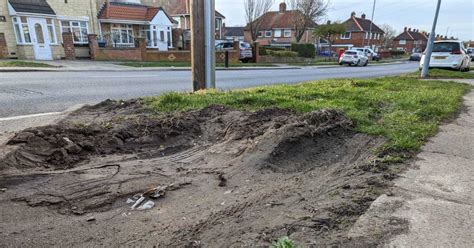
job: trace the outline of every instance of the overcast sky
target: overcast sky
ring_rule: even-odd
[[[433,20],[436,7],[436,0],[377,0],[374,23],[381,25],[385,23],[389,24],[397,30],[402,31],[404,26],[408,26],[422,30],[430,31]],[[437,29],[437,33],[443,35],[454,36],[464,40],[474,40],[474,0],[443,0]],[[373,4],[373,0],[330,0],[330,11],[325,19],[345,21],[353,10],[359,16],[365,12],[370,19]],[[245,12],[243,8],[244,0],[216,0],[216,9],[226,16],[226,26],[241,26],[245,25]],[[278,5],[282,0],[275,0],[274,10],[278,9]]]

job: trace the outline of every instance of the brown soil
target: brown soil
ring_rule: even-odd
[[[387,186],[392,176],[389,171],[375,172],[371,163],[378,159],[373,152],[384,144],[384,140],[354,132],[351,121],[338,111],[326,110],[303,114],[275,108],[254,112],[241,112],[221,106],[212,106],[201,110],[155,117],[137,101],[119,102],[107,101],[98,105],[81,109],[56,125],[29,129],[15,135],[4,148],[15,148],[0,160],[0,188],[7,188],[0,196],[1,222],[0,227],[0,246],[100,246],[217,247],[265,246],[282,236],[288,236],[302,246],[369,246],[377,244],[378,239],[350,240],[346,235],[351,226]],[[136,194],[158,186],[166,187],[166,196],[155,201],[155,207],[145,211],[131,210],[125,201]]]

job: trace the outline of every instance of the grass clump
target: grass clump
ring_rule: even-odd
[[[272,107],[287,108],[300,112],[308,112],[328,108],[341,110],[356,123],[356,131],[385,137],[390,141],[387,148],[394,152],[412,152],[418,150],[428,137],[434,135],[440,122],[452,116],[460,107],[462,103],[462,97],[472,86],[450,82],[420,80],[408,77],[388,77],[373,79],[340,79],[319,81],[290,85],[277,85],[238,90],[226,91],[211,90],[195,93],[168,93],[158,97],[146,98],[146,103],[158,112],[169,112],[193,110],[203,108],[213,104],[225,105],[242,110],[255,110]]]
[[[430,69],[429,72],[429,76],[427,76],[431,79],[474,79],[474,73],[455,71],[456,70],[442,69]],[[406,75],[409,77],[416,78],[420,78],[420,76],[421,72],[417,71]]]
[[[5,62],[0,62],[0,67],[33,67],[42,68],[46,68],[57,67],[55,66],[43,63],[34,62],[26,61],[9,61]]]
[[[294,243],[290,238],[286,236],[279,239],[275,242],[273,242],[272,247],[273,248],[297,248],[297,247]]]

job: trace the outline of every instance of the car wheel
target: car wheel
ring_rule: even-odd
[[[366,67],[368,64],[368,59],[364,64],[363,66]]]
[[[361,64],[360,58],[355,65],[358,66],[362,65]]]
[[[342,65],[344,64],[340,62],[339,61],[339,65],[343,66]]]
[[[250,61],[247,59],[242,59],[242,61],[241,59],[242,63],[248,63]]]

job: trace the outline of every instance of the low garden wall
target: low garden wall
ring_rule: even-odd
[[[92,60],[100,60],[104,61],[108,60],[113,61],[136,61],[159,62],[191,62],[191,51],[175,50],[177,51],[159,51],[155,49],[146,49],[146,42],[144,38],[137,39],[136,47],[124,48],[102,48],[98,46],[97,38],[96,35],[89,35],[89,44]],[[235,63],[239,62],[240,52],[238,43],[236,43],[233,50],[229,50],[229,63]],[[225,62],[225,51],[216,51],[216,62],[221,63]]]
[[[263,56],[261,56],[263,55],[259,56],[259,63],[308,63],[313,61],[315,60],[311,58],[295,57],[280,57],[267,55]]]

